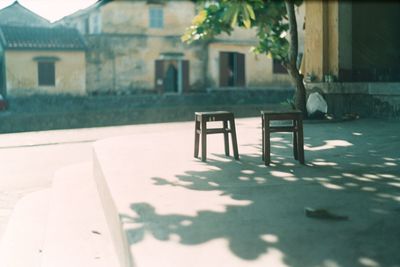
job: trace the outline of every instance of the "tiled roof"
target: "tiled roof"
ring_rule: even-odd
[[[18,1],[17,1],[12,4],[0,10],[0,23],[3,25],[26,26],[49,27],[51,26],[51,23],[42,17],[21,5]]]
[[[0,37],[1,43],[4,49],[45,50],[84,50],[86,47],[82,37],[77,30],[72,28],[58,27],[51,28],[35,27],[2,26],[0,26]]]

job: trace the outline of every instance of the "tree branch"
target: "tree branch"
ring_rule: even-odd
[[[289,53],[288,58],[289,62],[292,66],[296,66],[298,53],[298,39],[297,24],[295,12],[294,4],[293,0],[285,0],[285,4],[288,16],[289,24],[290,41],[289,44]]]

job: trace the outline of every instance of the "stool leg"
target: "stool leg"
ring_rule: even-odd
[[[227,129],[228,129],[228,123],[225,119],[223,122],[224,134],[223,132],[224,136],[225,153],[226,156],[229,156],[229,137]]]
[[[232,143],[233,150],[234,154],[234,158],[237,160],[239,160],[239,155],[237,141],[236,131],[234,118],[233,118],[229,120]]]
[[[265,118],[264,123],[264,148],[263,152],[264,156],[264,162],[266,166],[269,166],[270,164],[270,131],[269,127],[270,123],[268,118]]]
[[[301,117],[298,121],[298,133],[297,138],[299,162],[302,164],[306,163],[305,162],[304,155],[304,142],[303,129],[303,125]]]
[[[297,120],[293,120],[293,124],[294,128],[293,133],[293,149],[294,159],[297,160],[298,160],[298,129],[298,120],[296,119]]]
[[[264,121],[264,117],[263,115],[261,116],[262,128],[261,126],[262,132],[262,147],[261,152],[262,156],[262,160],[263,162],[265,157],[264,152],[264,145],[265,147],[264,134],[265,128]]]
[[[195,119],[195,134],[194,151],[194,157],[196,158],[198,157],[199,149],[199,140],[200,123],[197,119],[196,117]]]
[[[201,121],[201,138],[202,154],[201,159],[202,161],[206,161],[207,148],[207,135],[206,122],[203,118]]]

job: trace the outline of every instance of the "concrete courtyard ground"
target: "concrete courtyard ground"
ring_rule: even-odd
[[[51,185],[51,172],[63,165],[90,159],[92,141],[112,136],[125,135],[129,137],[105,140],[103,145],[112,144],[110,156],[117,160],[128,155],[124,152],[134,147],[136,152],[130,162],[140,163],[127,166],[121,160],[120,177],[126,176],[134,183],[136,178],[143,188],[122,188],[129,193],[136,192],[127,199],[116,200],[117,205],[128,207],[122,214],[133,260],[138,266],[152,266],[152,262],[167,266],[185,266],[185,258],[193,266],[323,266],[327,267],[346,266],[400,266],[400,144],[400,123],[366,119],[331,123],[305,122],[305,149],[306,165],[300,165],[293,160],[290,134],[276,134],[272,136],[272,163],[270,167],[264,166],[260,158],[261,131],[259,118],[237,119],[240,161],[235,161],[223,155],[221,136],[210,137],[208,161],[204,163],[192,158],[193,138],[193,123],[189,122],[45,132],[3,135],[0,144],[1,180],[0,189],[3,226],[14,201],[25,193]],[[158,135],[173,139],[165,139],[166,145],[160,149],[160,154],[170,153],[164,162],[154,161],[143,162],[152,156],[153,150],[145,151],[146,143],[152,143]],[[350,220],[340,221],[307,217],[303,212],[306,207],[327,210],[335,214],[348,216]],[[175,154],[179,146],[184,146],[182,155]],[[167,195],[173,196],[175,200],[164,201]],[[118,143],[118,140],[132,140],[128,143]],[[181,160],[183,155],[189,159]]]
[[[91,161],[92,157],[93,143],[98,140],[114,136],[132,134],[162,129],[164,124],[155,124],[153,125],[142,125],[109,127],[45,131],[5,134],[1,134],[0,143],[0,240],[4,232],[8,220],[17,201],[27,194],[42,189],[50,187],[56,171],[62,167],[77,163]]]

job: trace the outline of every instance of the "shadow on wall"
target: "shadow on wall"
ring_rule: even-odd
[[[290,134],[277,134],[273,135],[272,160],[272,167],[265,167],[262,163],[259,154],[242,154],[240,162],[227,160],[224,155],[215,155],[217,160],[209,160],[210,171],[198,172],[187,170],[185,174],[176,176],[178,182],[162,177],[153,177],[154,184],[165,188],[180,187],[186,190],[221,192],[220,196],[226,196],[246,204],[238,205],[226,205],[224,211],[206,210],[199,211],[195,216],[176,214],[158,214],[157,208],[147,203],[132,203],[131,207],[132,213],[122,216],[136,225],[127,232],[130,244],[134,246],[144,240],[145,235],[149,234],[160,241],[176,242],[176,235],[180,244],[190,246],[198,245],[221,238],[228,241],[230,251],[234,256],[249,262],[274,256],[277,266],[399,266],[400,258],[398,251],[400,247],[400,194],[400,156],[394,147],[400,147],[400,137],[398,132],[386,136],[383,144],[379,125],[370,131],[359,127],[357,121],[344,127],[340,124],[316,124],[306,125],[305,137],[307,166],[301,166],[290,158],[292,148]],[[323,208],[336,213],[349,216],[349,221],[321,220],[305,217],[304,207]],[[261,139],[245,145],[260,149]]]

